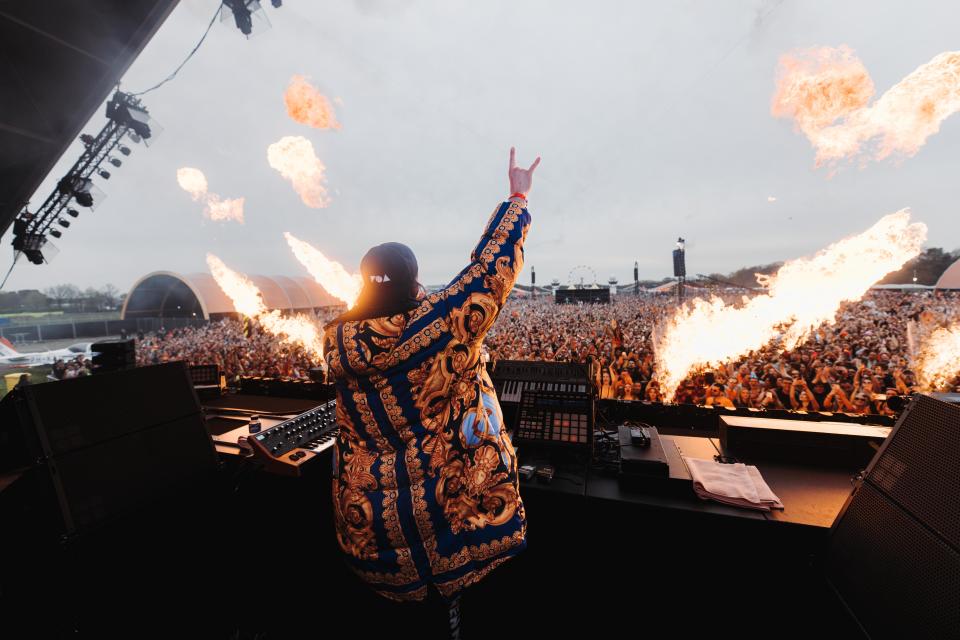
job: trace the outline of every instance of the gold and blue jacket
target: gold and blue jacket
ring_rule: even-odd
[[[330,324],[324,335],[324,356],[336,383],[339,433],[335,448],[332,486],[336,537],[350,567],[378,593],[393,600],[423,600],[431,584],[448,599],[521,551],[526,545],[526,519],[519,491],[516,456],[502,418],[501,409],[481,358],[482,341],[503,307],[523,265],[524,241],[532,218],[520,203],[507,201],[495,208],[467,265],[444,289],[425,296],[414,310],[391,316]]]

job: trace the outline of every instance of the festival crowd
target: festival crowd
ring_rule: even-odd
[[[674,402],[740,407],[889,414],[885,397],[912,392],[918,381],[911,364],[921,338],[939,325],[960,319],[957,296],[951,293],[871,291],[860,301],[843,305],[835,323],[820,327],[795,349],[782,352],[773,344],[715,369],[697,372],[680,383]],[[610,304],[556,305],[549,296],[511,297],[485,341],[492,362],[507,360],[568,361],[590,363],[600,398],[661,401],[664,396],[656,380],[652,330],[672,314],[676,304],[674,297],[619,295]],[[252,321],[246,326],[241,321],[228,319],[199,326],[150,333],[137,340],[137,363],[143,365],[182,359],[191,364],[218,364],[230,380],[240,375],[297,378],[308,378],[310,369],[321,366],[319,357],[300,347],[282,342]],[[320,326],[335,315],[331,312],[317,319]],[[739,293],[722,295],[730,302],[743,297]],[[950,390],[960,388],[959,379]]]
[[[773,344],[713,370],[697,372],[680,383],[674,402],[740,407],[889,414],[885,397],[912,392],[918,380],[910,365],[922,337],[941,324],[960,319],[956,296],[951,293],[871,291],[862,300],[843,305],[834,324],[822,326],[794,349],[782,352]],[[639,297],[621,295],[608,305],[555,305],[548,297],[511,299],[485,341],[492,361],[509,359],[590,362],[601,398],[660,401],[664,395],[655,378],[655,360],[651,331],[672,313],[676,304],[673,296]],[[728,303],[743,297],[740,293],[723,295]]]
[[[191,365],[217,364],[229,381],[241,376],[257,376],[300,379],[309,379],[310,369],[322,366],[319,354],[312,354],[301,346],[282,342],[278,338],[262,329],[255,320],[245,322],[233,319],[225,319],[204,325],[157,331],[139,336],[136,342],[136,357],[138,366],[181,360]],[[316,319],[320,327],[332,318],[333,314],[322,314]]]

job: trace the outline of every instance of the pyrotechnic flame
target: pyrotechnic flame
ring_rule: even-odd
[[[203,202],[205,206],[204,213],[208,218],[216,221],[231,220],[244,223],[243,212],[244,198],[222,200],[219,195],[208,191],[207,179],[201,170],[189,167],[184,167],[177,170],[177,180],[180,187],[190,194],[194,201]]]
[[[718,366],[762,347],[779,337],[778,348],[782,351],[794,348],[812,331],[824,323],[833,323],[841,302],[859,300],[873,284],[920,253],[927,231],[923,223],[910,223],[910,210],[904,209],[884,217],[863,233],[837,242],[813,256],[788,262],[773,276],[758,276],[758,281],[767,288],[767,293],[744,299],[741,307],[729,306],[718,298],[696,299],[678,310],[655,337],[658,382],[668,401],[672,399],[680,382],[693,370]]]
[[[960,372],[960,324],[956,324],[950,327],[942,327],[935,330],[922,342],[915,366],[917,372],[919,385],[922,389],[932,391],[942,390],[953,391],[949,386],[952,381]]]
[[[294,121],[319,129],[333,129],[338,130],[342,127],[337,120],[330,100],[309,83],[305,77],[298,75],[292,77],[284,96],[284,99],[288,114]]]
[[[295,190],[307,206],[314,208],[322,208],[328,206],[330,202],[325,184],[325,167],[316,155],[310,141],[300,136],[286,136],[268,147],[268,161],[271,167],[278,171],[283,177],[291,181]]]
[[[773,116],[791,117],[816,149],[816,167],[860,156],[864,163],[869,156],[880,161],[897,152],[907,157],[915,155],[931,135],[939,131],[942,121],[960,109],[960,52],[943,52],[908,75],[868,107],[868,102],[874,93],[874,85],[863,65],[848,47],[824,48],[801,51],[783,56],[780,61],[780,75],[772,106]]]
[[[360,274],[351,274],[340,263],[328,258],[321,252],[310,244],[295,237],[286,231],[284,236],[297,259],[308,271],[315,280],[319,284],[332,295],[346,303],[347,307],[352,307],[359,295],[363,282]]]
[[[206,202],[205,213],[209,218],[215,221],[232,220],[243,223],[243,208],[245,199],[243,198],[220,200],[216,194],[209,194]]]
[[[205,176],[201,170],[189,167],[184,167],[177,170],[177,180],[180,187],[184,190],[189,193],[194,201],[199,201],[205,197],[208,188],[208,184]]]
[[[240,313],[258,321],[263,328],[284,342],[301,345],[322,362],[323,352],[321,335],[316,323],[305,315],[284,316],[277,310],[268,310],[260,291],[247,277],[230,269],[215,255],[208,253],[206,258],[208,266],[216,282],[233,303],[236,310]]]

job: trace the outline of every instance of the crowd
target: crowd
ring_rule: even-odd
[[[57,380],[61,380],[68,379],[90,375],[92,364],[89,359],[82,355],[78,355],[71,360],[56,360],[52,366],[50,376]]]
[[[740,407],[834,411],[889,414],[885,397],[912,392],[918,381],[911,365],[922,337],[941,324],[960,319],[959,299],[953,293],[871,291],[860,301],[843,305],[835,323],[819,328],[794,350],[782,352],[773,344],[715,369],[692,373],[676,390],[674,402]],[[511,298],[485,340],[491,360],[539,360],[590,363],[600,398],[659,401],[665,397],[656,380],[652,330],[674,311],[675,301],[671,296],[651,297],[620,295],[607,305],[556,305],[549,296]],[[320,366],[320,358],[296,346],[283,343],[251,321],[225,320],[200,326],[161,331],[141,336],[137,343],[137,364],[184,360],[191,364],[218,364],[230,379],[239,375],[308,378],[310,369]],[[318,317],[320,326],[333,316]],[[960,389],[960,380],[954,380],[954,388]],[[729,294],[731,301],[743,294]]]
[[[146,365],[178,360],[183,360],[192,365],[207,364],[217,364],[229,379],[235,379],[239,376],[258,376],[309,379],[310,369],[321,367],[321,358],[300,346],[282,342],[273,335],[265,331],[252,319],[246,323],[232,318],[203,325],[166,330],[139,335],[136,344],[137,365]],[[324,313],[316,319],[320,327],[333,316]]]
[[[871,291],[860,301],[843,305],[834,324],[819,328],[795,349],[782,352],[773,344],[713,370],[695,372],[680,384],[674,402],[740,407],[836,411],[887,414],[886,396],[912,392],[918,380],[910,366],[922,337],[937,326],[960,318],[957,297],[951,293]],[[672,297],[653,298],[621,296],[609,305],[555,305],[548,297],[511,299],[486,340],[491,358],[590,362],[601,398],[659,401],[664,398],[656,380],[652,330],[674,310],[675,302]]]

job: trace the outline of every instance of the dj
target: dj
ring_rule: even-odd
[[[417,281],[418,267],[414,253],[404,244],[387,243],[371,248],[360,262],[363,287],[356,305],[327,326],[324,337],[325,357],[337,390],[337,414],[340,431],[334,456],[333,495],[336,535],[350,568],[381,595],[395,601],[435,600],[450,611],[451,631],[457,638],[459,623],[459,593],[526,548],[526,519],[518,488],[516,455],[503,425],[500,406],[481,360],[481,345],[510,293],[523,265],[523,245],[531,220],[525,204],[539,156],[528,169],[518,168],[511,148],[509,170],[510,198],[496,207],[466,267],[442,290],[428,295]]]

